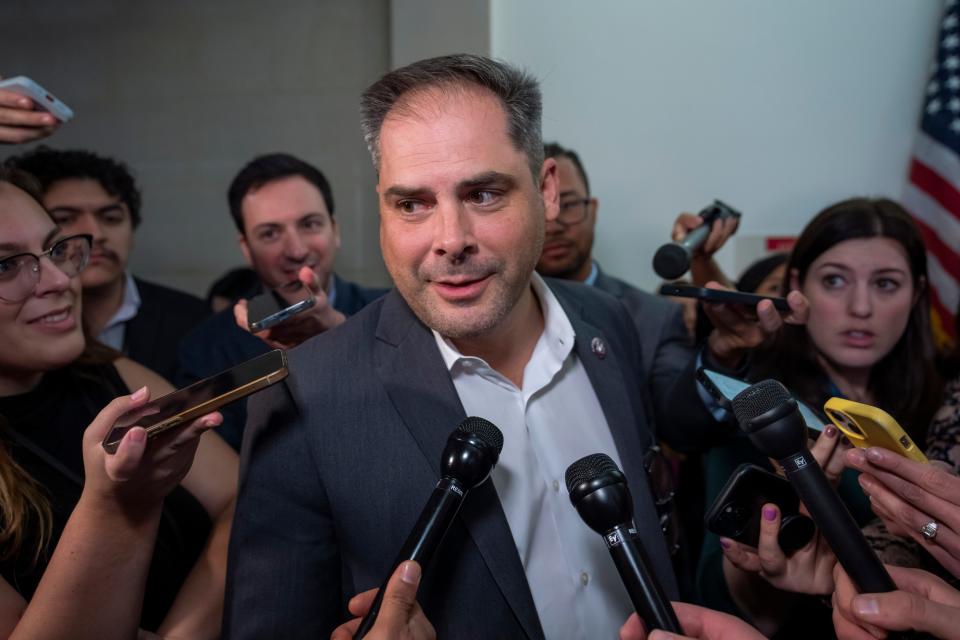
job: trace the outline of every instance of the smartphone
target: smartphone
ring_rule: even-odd
[[[781,522],[777,540],[781,548],[787,556],[808,544],[815,533],[815,525],[812,519],[799,512],[800,501],[791,484],[782,477],[751,464],[742,464],[735,470],[706,514],[705,519],[706,528],[716,534],[756,548],[759,543],[761,510],[764,504],[775,503],[781,511]]]
[[[275,350],[240,364],[230,369],[158,398],[121,416],[101,444],[108,453],[114,453],[124,435],[134,426],[144,427],[149,437],[153,437],[169,429],[216,410],[231,402],[251,394],[284,379],[288,373],[286,354],[281,350]]]
[[[853,445],[862,448],[876,446],[884,448],[919,462],[928,463],[927,458],[892,416],[879,408],[833,396],[825,403],[824,408],[827,415],[840,431],[844,433]]]
[[[726,410],[732,412],[732,399],[743,390],[751,386],[748,382],[726,375],[701,366],[696,373],[697,378],[712,397]],[[794,397],[798,405],[801,415],[809,429],[821,433],[826,424],[810,406]]]
[[[781,297],[764,296],[736,291],[711,289],[687,285],[671,284],[663,284],[659,291],[660,295],[695,298],[707,303],[746,305],[754,309],[761,300],[771,300],[778,311],[789,312],[790,308],[786,299]]]
[[[311,308],[315,305],[315,300],[312,296],[282,308],[278,298],[273,292],[269,291],[251,299],[248,303],[248,327],[252,333],[262,331],[274,326],[301,312]]]
[[[62,122],[66,122],[73,118],[74,112],[65,104],[33,80],[24,76],[18,76],[0,81],[0,89],[12,92],[32,99],[38,107],[49,112]]]

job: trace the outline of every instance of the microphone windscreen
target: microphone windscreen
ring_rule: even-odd
[[[621,471],[617,465],[608,455],[601,453],[595,453],[582,458],[569,465],[565,474],[565,479],[568,492],[572,492],[580,484],[591,481],[608,473]]]
[[[772,379],[767,379],[752,385],[735,396],[731,402],[733,410],[738,422],[742,425],[774,408],[779,406],[791,400],[792,396],[782,384]]]
[[[464,419],[458,426],[458,430],[468,435],[473,435],[481,440],[491,449],[495,451],[498,458],[502,451],[504,440],[503,435],[499,428],[489,421],[480,417],[472,416]]]

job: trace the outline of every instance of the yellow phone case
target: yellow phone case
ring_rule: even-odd
[[[864,448],[875,446],[887,449],[913,460],[924,463],[928,462],[927,458],[892,416],[879,408],[833,396],[825,403],[824,408],[827,415],[840,431],[857,447]]]

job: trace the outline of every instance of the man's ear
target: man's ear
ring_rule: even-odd
[[[547,221],[555,221],[559,214],[559,185],[557,173],[557,166],[555,158],[546,158],[541,168],[539,179],[539,187],[545,206],[545,217]]]
[[[245,234],[239,232],[237,236],[237,241],[242,254],[243,254],[245,260],[250,267],[255,268],[252,260],[250,251],[249,246],[246,239]]]

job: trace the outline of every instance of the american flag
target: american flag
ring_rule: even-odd
[[[941,344],[955,340],[954,317],[960,303],[960,9],[956,0],[947,0],[940,32],[937,55],[930,74],[920,129],[914,147],[909,172],[909,180],[903,196],[903,204],[913,216],[926,242],[933,311],[934,331]]]

